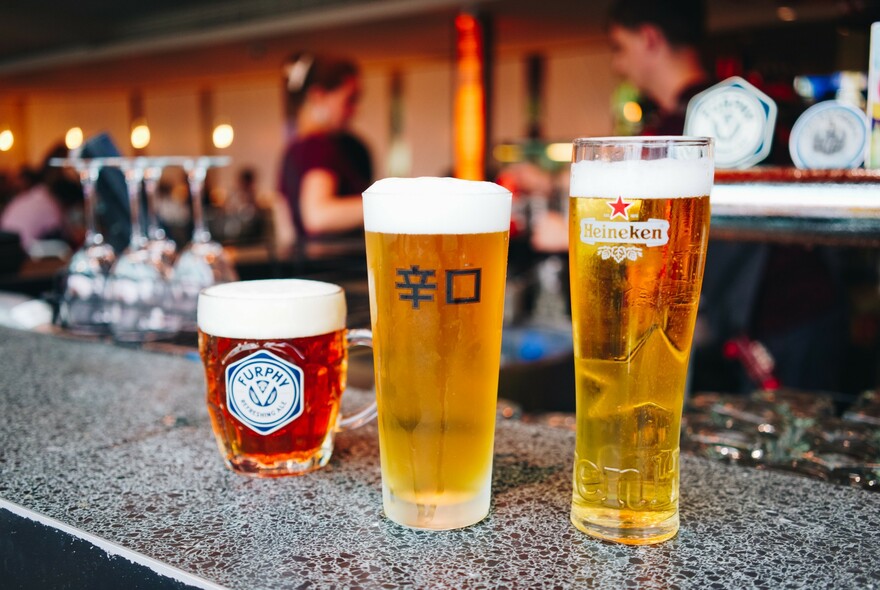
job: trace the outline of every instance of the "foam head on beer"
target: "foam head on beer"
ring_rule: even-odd
[[[330,333],[345,328],[346,306],[344,292],[338,285],[316,281],[293,279],[244,281],[221,284],[209,287],[200,294],[198,301],[197,319],[199,328],[203,333],[227,338],[244,339],[302,338]]]
[[[713,184],[714,172],[713,157],[700,157],[698,150],[694,150],[694,158],[682,158],[638,159],[611,161],[597,160],[582,160],[571,164],[571,197],[618,197],[633,199],[654,199],[689,198],[709,195]]]
[[[369,232],[408,234],[468,234],[507,231],[510,223],[511,193],[506,189],[492,182],[472,181],[453,178],[422,177],[418,178],[388,178],[377,181],[364,193],[364,229]]]

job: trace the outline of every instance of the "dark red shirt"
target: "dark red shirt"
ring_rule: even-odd
[[[336,198],[360,198],[361,193],[369,187],[372,181],[372,167],[369,154],[363,143],[353,135],[346,133],[335,134],[316,134],[296,139],[286,148],[282,165],[279,189],[290,205],[292,220],[298,236],[308,238],[322,238],[355,235],[363,232],[359,231],[344,232],[340,234],[316,234],[308,232],[303,224],[300,202],[300,190],[303,177],[311,170],[322,169],[332,174],[336,180]]]

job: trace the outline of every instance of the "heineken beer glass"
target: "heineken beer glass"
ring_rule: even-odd
[[[688,363],[704,268],[710,217],[709,197],[714,175],[712,139],[704,138],[666,137],[577,139],[574,144],[570,199],[570,268],[576,380],[577,425],[571,520],[577,528],[595,537],[627,544],[651,544],[673,537],[678,529],[680,423]]]
[[[450,529],[472,525],[487,516],[489,505],[511,202],[510,192],[492,183],[432,178],[403,179],[391,178],[374,183],[363,195],[377,398],[384,512],[390,520],[411,528]]]
[[[345,330],[346,309],[344,292],[340,286],[322,282],[290,279],[224,283],[201,290],[197,304],[200,352],[204,362],[207,386],[207,403],[217,443],[227,466],[235,472],[257,476],[279,476],[305,473],[325,465],[331,457],[335,432],[341,429],[357,427],[375,417],[375,404],[344,420],[339,415],[340,399],[346,384],[347,345],[370,345],[370,330]]]

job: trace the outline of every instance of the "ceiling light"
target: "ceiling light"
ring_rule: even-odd
[[[572,158],[573,147],[571,143],[552,143],[547,146],[546,150],[546,154],[549,159],[556,162],[570,162]]]
[[[628,101],[623,106],[622,113],[625,120],[631,123],[637,123],[641,121],[643,115],[641,106],[636,101]]]
[[[72,127],[67,132],[65,136],[65,145],[70,150],[74,150],[82,145],[84,139],[83,130],[79,127]]]
[[[514,144],[498,144],[493,150],[493,155],[496,161],[503,163],[512,163],[521,161],[523,158],[523,152],[521,146]]]
[[[11,149],[14,142],[14,137],[12,131],[9,129],[4,129],[0,134],[0,151],[5,152]]]
[[[143,149],[150,143],[151,135],[149,127],[144,121],[140,123],[136,124],[132,127],[130,139],[132,147],[136,149]]]
[[[212,138],[214,146],[219,149],[224,149],[229,147],[233,143],[234,135],[234,130],[232,126],[224,123],[216,126],[213,131]]]

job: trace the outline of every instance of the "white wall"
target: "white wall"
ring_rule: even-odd
[[[49,149],[58,142],[63,142],[67,130],[76,126],[81,127],[86,138],[102,132],[109,133],[122,153],[130,153],[129,136],[129,106],[127,94],[120,92],[88,93],[66,93],[60,92],[31,95],[27,98],[25,110],[25,131],[27,135],[27,160],[33,165],[39,164]]]
[[[23,118],[23,103],[20,107],[16,98],[0,98],[0,131],[8,127],[13,132],[14,140],[11,149],[5,152],[0,152],[0,170],[8,171],[14,174],[22,164],[27,162],[25,127]]]
[[[215,186],[232,188],[238,173],[241,169],[250,167],[256,171],[256,183],[259,191],[275,190],[277,186],[278,167],[282,154],[285,131],[281,84],[277,78],[269,77],[219,85],[213,89],[213,107],[215,118],[231,124],[234,129],[234,141],[229,148],[216,152],[231,156],[232,162],[230,167],[216,171],[213,180]]]
[[[390,134],[390,73],[384,69],[365,69],[362,73],[362,96],[351,129],[361,138],[370,150],[373,166],[374,175],[377,179],[388,175],[387,162]]]
[[[527,105],[526,70],[525,57],[518,56],[499,60],[496,65],[493,83],[493,103],[490,144],[515,141],[525,137],[527,132]]]
[[[601,136],[611,134],[612,124],[610,99],[617,82],[610,68],[610,53],[605,48],[591,52],[567,54],[549,57],[547,64],[545,102],[546,106],[543,129],[545,137],[550,140],[567,141],[580,136]]]
[[[151,131],[151,140],[145,151],[147,155],[198,155],[201,149],[199,96],[195,88],[175,89],[146,90],[143,95],[143,104],[144,114]],[[126,143],[125,151],[130,151],[127,137],[123,137],[118,140]]]
[[[453,75],[452,66],[447,62],[427,62],[417,64],[403,72],[403,91],[404,103],[403,126],[403,139],[410,149],[412,160],[411,176],[433,176],[449,174],[452,168],[452,156],[453,128],[452,123]]]

